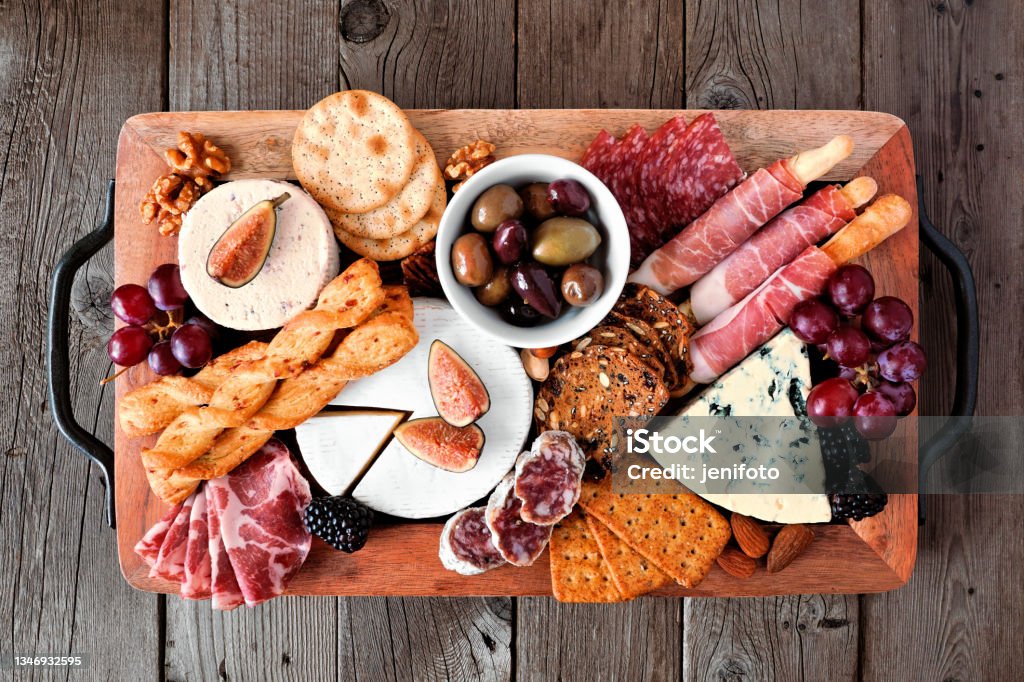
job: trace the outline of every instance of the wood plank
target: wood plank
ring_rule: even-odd
[[[517,635],[517,678],[525,680],[545,679],[578,680],[677,680],[680,674],[680,606],[683,600],[653,597],[647,597],[623,604],[562,604],[549,598],[522,598],[518,600]]]
[[[261,109],[302,108],[338,89],[338,7],[310,0],[269,3],[246,0],[226,4],[175,0],[169,4],[170,63],[168,73],[169,109]],[[314,679],[337,676],[338,663],[333,654],[337,635],[337,599],[278,599],[252,610],[243,609],[227,614],[213,612],[208,601],[194,603],[172,596],[166,599],[165,674],[169,679]],[[137,281],[152,264],[147,263],[117,275]],[[165,257],[174,260],[174,243],[156,236]],[[217,138],[217,131],[210,131],[197,122],[196,129]],[[261,139],[260,144],[273,145],[275,140]],[[155,153],[152,159],[158,169],[161,161]]]
[[[858,109],[860,101],[859,3],[855,0],[825,0],[766,3],[725,0],[718,2],[686,1],[685,79],[688,105],[695,108],[756,109],[819,108]]]
[[[1005,318],[1007,311],[1020,310],[1024,299],[1024,274],[1020,267],[1024,238],[1019,230],[1006,228],[1024,221],[1024,202],[1008,188],[1019,186],[1019,175],[1012,160],[1024,154],[1024,123],[1012,113],[1024,106],[1024,91],[1018,86],[1024,74],[1024,46],[1006,37],[1024,31],[1024,16],[1010,3],[889,3],[870,0],[864,4],[864,105],[904,116],[913,132],[918,164],[925,186],[924,202],[934,223],[968,255],[976,278],[983,325],[978,415],[1019,415],[1024,405],[1024,379],[1019,372],[1006,372],[1007,350],[1021,347],[1014,325],[985,323]],[[907,587],[889,594],[865,597],[862,602],[864,653],[862,675],[865,679],[918,678],[941,679],[1020,679],[1024,673],[1012,624],[1024,618],[1024,602],[1019,583],[1019,568],[1024,559],[1024,542],[1014,528],[1024,509],[1021,496],[933,496],[926,499],[926,520],[916,572]],[[938,261],[925,252],[920,263],[922,296],[921,335],[931,365],[921,385],[921,414],[942,414],[949,409],[953,386],[955,331],[951,283]],[[915,632],[914,646],[906,645],[909,631]]]
[[[512,107],[514,103],[515,44],[513,3],[465,0],[354,0],[344,3],[341,12],[341,34],[340,64],[342,88],[365,88],[384,94],[404,108]]]
[[[103,213],[102,199],[113,164],[117,131],[123,120],[139,110],[159,107],[162,91],[159,74],[163,67],[160,37],[164,20],[152,5],[88,1],[73,9],[62,2],[7,2],[0,5],[0,210],[8,227],[0,249],[0,284],[10,296],[0,315],[3,338],[0,348],[0,386],[6,399],[0,409],[6,452],[0,463],[0,560],[5,568],[0,577],[0,616],[7,625],[0,650],[25,654],[85,654],[90,678],[155,678],[158,667],[158,597],[131,590],[117,573],[115,534],[106,528],[102,485],[97,471],[58,435],[46,407],[45,340],[48,288],[54,263],[73,242],[93,229]],[[75,291],[79,296],[70,325],[71,395],[80,422],[111,443],[112,390],[100,388],[99,380],[111,370],[104,348],[110,320],[96,314],[93,302],[105,307],[112,287],[112,255],[108,249],[80,272]],[[141,74],[129,68],[133,64],[153,64]],[[133,656],[124,656],[125,641],[132,641]]]
[[[767,109],[778,108],[818,108],[857,109],[860,101],[860,70],[859,3],[854,0],[834,0],[767,4],[732,1],[709,3],[686,0],[686,89],[688,105],[713,108]],[[855,676],[858,624],[855,598],[823,594],[806,603],[806,597],[786,597],[764,600],[688,601],[683,615],[684,647],[684,679],[707,678],[714,670],[718,676],[784,679],[829,679]],[[825,631],[815,624],[797,620],[812,602],[821,613],[849,613],[840,629]],[[826,644],[827,656],[803,654],[803,632],[794,628],[794,622],[801,622]],[[707,616],[722,624],[721,628],[707,628]],[[854,643],[847,647],[831,645],[838,639]],[[820,26],[830,26],[826,39],[822,39]]]
[[[519,41],[517,90],[519,108],[682,108],[685,103],[683,89],[683,14],[681,4],[670,0],[653,0],[642,2],[589,2],[585,0],[521,0],[518,4]]]
[[[857,596],[808,595],[804,596],[748,599],[689,599],[685,601],[683,650],[686,663],[685,679],[728,679],[791,680],[804,679],[853,680],[857,677],[858,600]]]

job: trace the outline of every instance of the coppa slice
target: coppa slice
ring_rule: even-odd
[[[463,575],[476,575],[507,563],[494,544],[492,535],[485,521],[486,507],[475,507],[458,512],[448,520],[443,529],[440,540],[439,557],[445,568]]]
[[[516,566],[531,566],[543,552],[551,536],[552,526],[542,526],[523,520],[520,513],[523,504],[514,494],[514,472],[509,472],[498,485],[489,498],[485,514],[486,524],[492,534],[495,547],[508,562]]]
[[[478,461],[486,439],[481,428],[474,424],[464,427],[453,427],[438,416],[409,420],[394,431],[395,438],[412,454],[423,461],[448,471],[459,473],[473,469]]]
[[[485,386],[475,371],[457,352],[438,338],[432,342],[428,357],[428,380],[431,396],[440,417],[454,427],[464,427],[474,422],[490,410],[490,398]]]
[[[533,444],[531,451],[522,453],[516,462],[514,493],[522,502],[520,514],[524,520],[540,525],[553,525],[571,513],[580,495],[582,478],[586,464],[586,457],[571,434],[564,431],[548,431],[540,434]]]

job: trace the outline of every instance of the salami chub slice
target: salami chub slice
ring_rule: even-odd
[[[492,533],[494,544],[506,561],[516,566],[531,566],[543,552],[550,538],[553,526],[542,526],[525,521],[521,516],[522,502],[514,493],[515,471],[507,474],[492,493],[487,504],[485,518],[487,526]]]
[[[517,461],[515,469],[515,495],[522,503],[520,514],[525,521],[540,525],[553,525],[568,515],[579,500],[582,478],[586,463],[585,455],[571,434],[564,431],[548,431],[543,433],[534,441],[531,451],[522,453]]]
[[[486,507],[477,507],[463,510],[452,516],[445,525],[441,535],[439,556],[444,567],[463,575],[476,575],[505,564],[505,560],[494,544],[491,533],[485,522]]]

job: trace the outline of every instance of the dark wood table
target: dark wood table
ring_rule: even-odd
[[[60,254],[98,222],[121,123],[134,113],[159,110],[305,108],[328,93],[351,86],[378,90],[405,107],[862,108],[896,113],[910,124],[930,217],[967,253],[976,274],[983,327],[979,414],[1021,415],[1024,402],[1019,326],[1024,300],[1024,201],[1019,164],[1024,155],[1024,14],[1013,0],[839,0],[756,2],[532,0],[478,2],[471,0],[238,1],[10,0],[0,3],[0,272],[3,296],[0,388],[3,435],[0,530],[0,652],[87,655],[89,670],[82,679],[556,678],[565,679],[1022,679],[1024,497],[930,498],[916,572],[907,587],[889,594],[748,599],[643,599],[617,606],[571,606],[543,598],[505,599],[291,598],[224,615],[200,604],[133,591],[120,577],[113,534],[104,524],[99,475],[57,435],[46,406],[44,340],[48,281]],[[73,395],[79,418],[105,440],[112,438],[113,391],[98,384],[111,368],[103,347],[112,325],[107,304],[113,276],[109,248],[82,270],[76,285],[73,333]],[[922,335],[933,365],[922,386],[922,414],[940,414],[950,406],[954,349],[950,282],[936,260],[921,255]]]

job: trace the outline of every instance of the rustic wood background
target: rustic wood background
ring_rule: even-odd
[[[332,91],[353,86],[378,90],[407,107],[611,107],[860,108],[893,112],[910,123],[930,217],[967,253],[977,276],[984,329],[979,414],[1021,415],[1024,403],[1019,326],[1024,300],[1024,221],[1020,161],[1024,156],[1024,14],[1015,0],[793,0],[761,1],[419,0],[286,1],[2,0],[0,8],[0,285],[0,385],[3,444],[0,513],[0,652],[86,654],[88,673],[57,671],[54,676],[89,679],[652,679],[1022,679],[1021,637],[1024,498],[986,496],[930,499],[915,577],[892,594],[721,600],[644,599],[620,606],[565,606],[545,598],[503,599],[291,598],[222,616],[199,604],[132,591],[122,580],[116,562],[115,538],[104,522],[98,474],[59,437],[46,411],[43,342],[49,278],[60,255],[98,222],[121,122],[137,112],[192,109],[304,108]],[[73,393],[80,420],[109,442],[112,432],[112,391],[97,384],[110,368],[103,347],[112,324],[105,307],[111,286],[112,254],[106,249],[78,277],[72,335]],[[941,414],[951,400],[953,340],[949,279],[932,257],[921,255],[922,335],[933,365],[923,387],[923,414]]]

